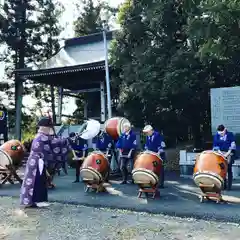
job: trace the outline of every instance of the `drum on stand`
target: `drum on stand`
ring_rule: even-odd
[[[0,148],[0,173],[2,174],[4,178],[1,184],[5,184],[8,180],[12,185],[14,183],[12,179],[12,176],[21,183],[22,183],[22,179],[20,178],[16,172],[16,171],[21,165],[24,158],[25,153],[25,149],[21,142],[17,140],[12,140],[5,142]]]
[[[152,194],[152,198],[154,198],[158,195],[159,197],[160,193],[158,190],[158,186],[159,178],[163,165],[162,160],[158,154],[154,152],[150,151],[144,151],[138,155],[135,161],[134,166],[132,173],[132,179],[135,181],[133,182],[139,185],[139,190],[138,197],[142,197],[142,193],[145,193],[146,197],[148,197],[148,194]]]
[[[144,151],[138,155],[135,161],[134,166],[132,173],[132,177],[134,181],[136,184],[140,184],[156,186],[158,183],[161,170],[162,166],[162,160],[158,154],[154,152],[150,151]]]
[[[109,163],[107,158],[102,152],[98,151],[93,151],[86,157],[81,167],[80,174],[81,177],[85,183],[90,184],[99,184],[103,183],[106,179],[109,169]]]
[[[220,153],[216,152],[209,150],[211,151],[205,151],[203,152],[197,157],[194,169],[193,179],[196,185],[202,190],[203,194],[201,200],[202,202],[205,196],[207,198],[209,197],[213,197],[217,199],[217,201],[221,201],[221,190],[222,190],[224,186],[224,182],[226,178],[228,166],[226,158]]]
[[[25,153],[25,149],[23,145],[20,141],[16,140],[10,140],[1,145],[0,149],[8,154],[12,160],[12,164],[14,167],[18,167],[21,166],[22,162],[24,158]]]
[[[123,127],[125,123],[129,123],[130,124],[129,120],[123,117],[115,117],[108,119],[105,123],[105,124],[104,128],[107,133],[115,140],[117,140],[119,136],[123,133]]]

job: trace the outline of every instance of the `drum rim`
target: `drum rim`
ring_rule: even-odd
[[[199,155],[209,153],[212,153],[223,158],[225,160],[227,160],[225,156],[222,154],[212,150],[206,150],[204,151]]]
[[[149,154],[153,155],[157,157],[163,162],[162,158],[156,153],[152,151],[148,150],[146,150],[144,151],[139,153],[139,155],[144,154]]]
[[[102,181],[103,179],[102,175],[100,174],[102,173],[100,173],[95,169],[91,167],[85,167],[87,168],[82,168],[80,171],[80,176],[82,171],[87,171],[95,174],[99,177],[99,181]]]
[[[224,180],[220,175],[219,175],[213,172],[209,171],[200,171],[202,172],[197,172],[193,175],[193,179],[194,178],[200,175],[209,175],[213,177],[218,178],[223,184]]]
[[[199,184],[200,183],[196,182],[197,179],[201,177],[207,177],[211,179],[213,179],[219,183],[221,185],[217,187],[221,188],[222,188],[222,187],[224,183],[224,182],[221,181],[220,178],[219,178],[216,176],[202,173],[202,174],[197,175],[194,179],[195,184],[198,186]]]
[[[137,180],[136,182],[134,176],[138,175],[140,173],[146,176],[147,174],[147,176],[152,178],[153,180],[154,178],[155,184],[152,185],[157,185],[158,181],[159,183],[159,178],[156,178],[156,174],[154,177],[154,174],[144,171],[137,171],[133,173],[132,176],[133,179],[136,184],[150,184],[149,182],[145,183],[143,182],[139,183]]]
[[[9,154],[2,149],[0,149],[0,152],[4,154],[8,159],[10,162],[9,166],[13,165],[13,161]],[[4,167],[3,165],[2,167]],[[1,166],[1,165],[0,164],[0,166]]]
[[[94,151],[90,152],[88,156],[95,154],[97,154],[103,156],[107,161],[108,162],[107,158],[104,154],[103,152],[99,151]]]
[[[127,121],[130,125],[131,124],[129,120],[128,119],[124,117],[120,117],[120,121],[117,127],[117,131],[119,136],[124,132],[122,130],[124,129],[122,129],[123,127],[122,124],[123,126],[125,119],[127,124]]]
[[[138,169],[133,169],[132,171],[132,175],[136,174],[136,172],[145,172],[149,174],[154,176],[154,178],[156,178],[158,182],[159,178],[157,175],[158,174],[156,174],[152,171],[149,170],[145,168],[136,168]]]

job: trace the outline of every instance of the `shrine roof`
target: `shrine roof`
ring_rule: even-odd
[[[46,61],[34,68],[18,69],[17,73],[19,77],[40,83],[50,84],[68,89],[82,89],[95,87],[99,87],[99,83],[104,80],[105,74],[105,56],[103,38],[102,32],[94,34],[65,40],[64,46],[59,51],[59,52]],[[108,49],[113,38],[114,30],[106,33]]]

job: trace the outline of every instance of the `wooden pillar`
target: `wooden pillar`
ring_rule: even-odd
[[[105,112],[106,108],[105,99],[105,95],[104,82],[100,82],[100,93],[101,109],[101,123],[104,123],[106,120],[106,112],[105,114],[106,110]]]
[[[86,97],[84,100],[84,119],[86,120],[88,117],[88,103]]]
[[[21,130],[22,112],[22,107],[23,89],[23,81],[22,79],[18,79],[16,80],[15,81],[15,101],[16,111],[15,128],[15,138],[21,141]]]
[[[61,124],[62,112],[62,104],[63,92],[63,88],[61,87],[59,87],[58,92],[58,110],[57,117],[58,115],[57,120],[57,124]]]

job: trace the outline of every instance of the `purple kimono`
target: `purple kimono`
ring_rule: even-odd
[[[52,141],[52,148],[54,152],[55,158],[55,165],[58,169],[64,166],[65,163],[67,162],[68,158],[69,151],[71,150],[71,147],[67,139],[61,138],[54,138]]]
[[[59,140],[62,141],[61,139],[54,139],[54,137],[50,135],[47,135],[43,133],[38,133],[33,141],[31,149],[30,155],[27,162],[26,167],[24,178],[21,189],[20,197],[20,201],[21,205],[26,205],[31,206],[38,202],[46,202],[48,199],[47,187],[46,166],[52,163],[56,162],[56,158],[59,153],[59,147],[56,145],[59,145]],[[42,159],[44,162],[44,167],[41,175],[40,173],[39,166],[39,159]],[[66,153],[68,150],[66,147]]]

